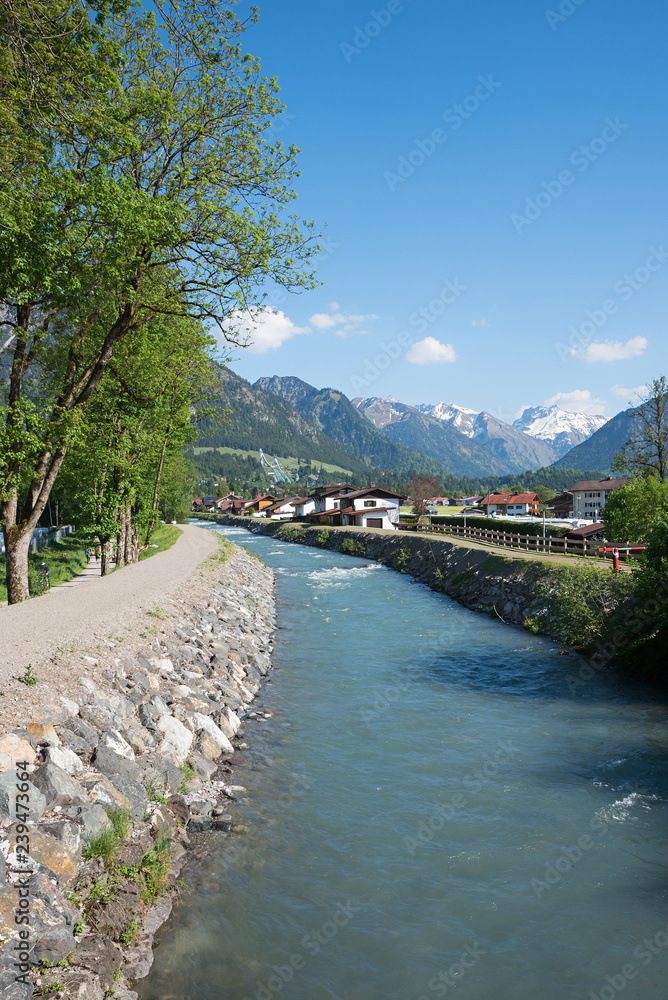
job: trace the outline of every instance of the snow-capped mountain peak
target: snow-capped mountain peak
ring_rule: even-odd
[[[562,455],[588,438],[606,422],[605,416],[563,411],[555,405],[548,407],[527,407],[518,419],[514,421],[514,426],[530,436],[553,444]]]
[[[476,419],[479,415],[478,411],[450,403],[440,402],[434,405],[428,404],[417,404],[414,408],[421,412],[441,421],[451,424],[463,434],[469,437],[475,437],[475,425]]]

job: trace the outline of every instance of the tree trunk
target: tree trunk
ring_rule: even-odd
[[[28,558],[33,529],[27,526],[15,525],[4,528],[6,567],[6,580],[8,599],[8,604],[15,604],[26,600],[30,597],[28,580]]]
[[[125,517],[124,561],[126,565],[130,565],[134,562],[133,555],[134,548],[133,544],[134,534],[137,532],[132,523],[131,502],[128,500],[126,504]]]
[[[109,573],[111,558],[111,541],[107,540],[101,544],[101,576],[105,576]]]

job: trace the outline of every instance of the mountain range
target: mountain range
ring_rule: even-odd
[[[391,397],[384,399],[378,397],[364,398],[357,397],[352,402],[376,427],[388,436],[405,444],[420,441],[422,449],[434,455],[460,475],[479,471],[460,468],[473,458],[463,450],[462,437],[478,445],[474,456],[489,469],[488,474],[519,473],[527,469],[550,466],[583,441],[606,422],[604,417],[561,411],[556,406],[527,408],[512,425],[486,413],[448,403],[406,405]],[[430,421],[430,433],[428,439],[424,436],[424,418]]]
[[[597,470],[608,472],[612,459],[629,437],[629,415],[625,412],[606,422],[604,417],[563,411],[556,407],[528,407],[512,425],[488,413],[448,403],[408,405],[390,397],[357,398],[351,401],[343,393],[331,388],[319,389],[294,376],[261,377],[252,385],[226,368],[217,365],[218,389],[214,404],[225,420],[202,421],[197,446],[223,449],[226,462],[258,461],[246,455],[262,448],[266,453],[297,457],[300,461],[330,464],[361,478],[405,477],[414,473],[437,476],[444,483],[453,477],[475,479],[520,475],[530,469]],[[209,451],[208,468],[214,470],[214,455]]]

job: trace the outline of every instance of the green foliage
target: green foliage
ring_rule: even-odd
[[[44,576],[39,570],[39,566],[44,560],[48,564],[50,571],[50,583],[52,587],[69,581],[82,572],[86,565],[85,550],[85,541],[77,534],[72,534],[35,553],[29,554],[28,575],[31,596],[39,596],[45,592]],[[0,554],[0,601],[7,600],[6,577],[6,557]]]
[[[122,840],[126,838],[128,834],[130,826],[130,811],[128,807],[119,807],[107,811],[113,829],[118,838]]]
[[[43,984],[34,988],[33,996],[37,997],[54,995],[58,993],[65,993],[67,988],[65,984],[61,982],[51,982],[53,983]]]
[[[146,785],[146,792],[149,800],[164,805],[168,803],[164,794],[166,787],[164,783],[160,783],[157,778],[152,777]]]
[[[656,476],[650,476],[644,479],[634,479],[626,485],[612,492],[606,502],[603,513],[606,529],[606,536],[609,541],[621,543],[628,540],[634,543],[641,543],[649,537],[653,528],[668,517],[668,482],[659,480]]]
[[[177,526],[170,524],[160,524],[153,532],[148,547],[139,553],[139,559],[140,561],[153,555],[171,548],[183,532]]]
[[[630,427],[631,435],[617,455],[612,464],[612,470],[623,475],[634,474],[645,477],[652,476],[662,482],[668,477],[668,381],[665,376],[661,376],[650,383],[647,394],[634,409]]]
[[[29,663],[23,675],[18,678],[20,682],[29,687],[37,685],[38,679],[34,671],[31,663]]]
[[[153,848],[148,850],[143,856],[139,866],[143,879],[143,888],[140,894],[141,901],[149,905],[166,892],[168,888],[168,876],[172,853],[172,846],[171,841],[167,834],[161,833],[157,838]]]
[[[303,537],[305,532],[304,528],[291,527],[287,525],[281,525],[277,531],[277,536],[281,539],[288,542],[299,542]]]
[[[491,518],[479,515],[467,515],[466,520],[466,526],[481,528],[509,533],[535,536],[543,534],[543,524],[538,522],[516,521],[512,519]],[[431,515],[430,520],[433,525],[455,525],[464,526],[464,515]],[[572,528],[563,526],[551,526],[548,519],[546,523],[546,535],[555,538],[563,538]]]
[[[407,549],[402,546],[399,551],[398,555],[396,559],[396,569],[402,570],[407,565],[410,560],[411,556]]]
[[[108,867],[118,850],[120,841],[117,833],[112,825],[105,824],[99,832],[89,839],[82,852],[83,860],[91,860],[98,857],[103,859],[105,866]]]
[[[538,495],[541,502],[543,504],[552,499],[558,494],[550,487],[541,484],[537,484],[532,487],[532,492],[534,492]]]
[[[330,539],[330,535],[326,528],[322,528],[318,533],[316,537],[316,544],[321,547],[328,547]]]
[[[357,539],[347,538],[342,542],[340,551],[351,556],[357,556],[364,557],[366,550],[364,543]]]
[[[183,773],[183,778],[179,785],[178,791],[182,793],[186,792],[188,784],[195,778],[195,769],[190,761],[187,760],[179,766]]]
[[[621,623],[616,657],[622,669],[635,675],[665,683],[668,679],[666,652],[668,645],[668,517],[664,517],[655,524],[649,534],[647,549],[633,573],[635,588],[634,598],[628,607]]]
[[[613,575],[610,570],[594,566],[553,567],[537,579],[535,586],[536,597],[544,601],[544,607],[526,620],[525,625],[533,632],[545,631],[545,625],[549,622],[551,635],[557,634],[560,640],[585,653],[592,652],[604,641],[610,628],[611,617],[619,605],[625,601],[633,591],[633,582],[629,574]]]

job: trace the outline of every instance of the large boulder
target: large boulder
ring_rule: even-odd
[[[79,966],[92,971],[98,976],[102,984],[107,990],[112,990],[115,974],[122,964],[122,954],[120,948],[111,941],[109,937],[104,934],[91,934],[82,939],[68,959],[72,965]]]
[[[45,796],[47,805],[50,809],[56,806],[84,805],[89,803],[89,799],[84,787],[63,769],[52,763],[46,763],[36,770],[31,777],[34,784]]]
[[[170,715],[165,715],[158,720],[157,727],[164,736],[164,740],[159,747],[159,753],[173,758],[178,764],[185,761],[193,741],[193,734],[182,722]]]
[[[26,763],[30,765],[34,764],[36,757],[36,752],[30,743],[26,740],[13,733],[9,733],[0,738],[0,772],[5,773],[9,771],[16,771],[16,766],[17,762]]]
[[[216,742],[220,748],[220,753],[225,753],[230,754],[234,752],[234,747],[228,738],[210,717],[196,712],[195,717],[198,727],[198,734],[202,730]]]
[[[84,769],[80,759],[72,749],[64,746],[48,746],[45,752],[45,762],[55,765],[72,776],[76,775]]]
[[[47,799],[34,781],[34,777],[38,772],[32,773],[30,782],[20,782],[21,788],[27,784],[27,790],[18,790],[16,770],[0,774],[0,820],[9,819],[13,822],[22,821],[27,814],[28,821],[37,822],[45,811],[47,807]],[[17,812],[17,795],[27,795],[27,800],[18,801],[18,816]]]

